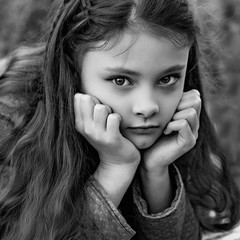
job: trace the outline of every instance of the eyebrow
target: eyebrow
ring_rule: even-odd
[[[130,69],[119,67],[112,67],[114,68],[109,67],[107,68],[106,69],[106,70],[112,72],[116,72],[124,74],[126,74],[134,76],[138,76],[142,75],[138,72]],[[186,66],[187,65],[183,65],[177,64],[179,65],[170,66],[169,68],[165,69],[164,70],[161,74],[162,75],[176,71],[180,71],[183,70]]]

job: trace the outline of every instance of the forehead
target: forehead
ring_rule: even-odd
[[[182,64],[186,64],[188,57],[188,53],[191,45],[183,45],[185,46],[178,45],[170,40],[166,37],[162,36],[156,36],[146,32],[142,32],[139,34],[135,34],[127,32],[120,37],[121,38],[113,39],[107,42],[101,42],[97,44],[95,48],[88,52],[86,54],[84,58],[90,64],[101,67],[103,68],[107,66],[114,67],[125,67],[132,68],[139,71],[149,66],[151,70],[157,68],[166,68],[172,65]]]

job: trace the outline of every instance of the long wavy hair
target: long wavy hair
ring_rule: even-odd
[[[74,94],[81,91],[81,61],[85,53],[95,46],[100,41],[107,42],[114,38],[120,38],[124,31],[133,29],[137,25],[153,33],[157,36],[166,36],[176,45],[192,44],[190,51],[185,84],[185,91],[196,89],[201,93],[203,100],[200,122],[199,137],[194,148],[176,161],[182,175],[188,196],[203,229],[214,231],[227,230],[233,227],[239,220],[239,197],[237,189],[230,175],[226,160],[219,147],[213,126],[207,114],[205,107],[202,83],[208,81],[210,76],[206,74],[208,69],[204,57],[203,43],[206,38],[202,34],[202,26],[191,2],[186,0],[82,0],[60,0],[54,2],[46,30],[46,35],[43,42],[34,48],[23,48],[13,54],[5,71],[0,78],[0,95],[15,94],[24,97],[25,101],[24,106],[25,110],[22,120],[16,124],[10,134],[1,141],[0,148],[1,175],[8,171],[9,178],[5,184],[1,184],[0,205],[0,233],[1,239],[17,239],[21,240],[34,239],[74,239],[87,237],[88,233],[83,233],[86,228],[86,195],[85,184],[90,175],[94,172],[99,162],[97,153],[85,139],[75,129],[73,98]]]

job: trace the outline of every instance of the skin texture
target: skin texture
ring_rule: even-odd
[[[129,49],[134,37],[130,34],[126,34],[116,46],[97,51],[88,52],[84,58],[83,63],[82,80],[83,92],[96,97],[103,104],[109,106],[114,113],[118,113],[121,117],[121,123],[120,127],[122,135],[129,139],[139,149],[148,148],[157,140],[172,117],[182,96],[188,55],[189,47],[180,48],[175,47],[168,39],[163,38],[155,38],[146,33],[139,36],[136,41]],[[179,65],[184,67],[180,71],[164,72],[168,69]],[[139,127],[142,126],[156,126],[151,130],[132,129],[132,127]],[[181,74],[180,79],[176,78],[173,74]],[[136,73],[127,73],[126,70],[130,70]],[[116,85],[117,80],[122,85]],[[100,106],[97,106],[99,111],[101,111]],[[118,70],[109,70],[111,69],[120,69]],[[109,45],[113,44],[110,41]]]
[[[172,41],[167,38],[152,35],[146,32],[142,32],[137,36],[127,31],[117,43],[114,38],[103,48],[98,48],[89,52],[84,56],[82,64],[81,83],[83,93],[77,93],[74,99],[76,128],[99,153],[100,163],[94,175],[107,192],[117,207],[130,184],[138,167],[142,181],[142,190],[149,207],[149,212],[158,213],[169,206],[173,197],[173,190],[168,170],[168,166],[183,154],[190,150],[195,144],[198,137],[199,119],[201,108],[201,99],[198,90],[183,92],[190,46],[175,46]],[[99,46],[104,44],[99,42]]]

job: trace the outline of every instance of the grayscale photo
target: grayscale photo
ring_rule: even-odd
[[[240,0],[0,0],[0,240],[240,240]]]

